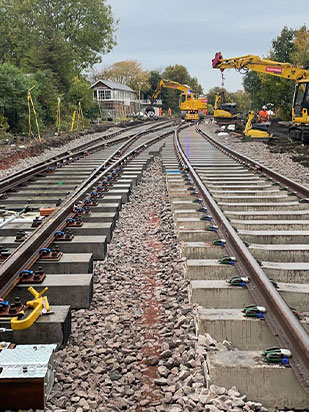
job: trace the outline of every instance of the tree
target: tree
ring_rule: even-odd
[[[292,59],[292,55],[295,49],[294,40],[293,42],[296,32],[294,29],[290,29],[285,25],[280,34],[277,38],[272,41],[272,48],[270,52],[270,59],[281,62],[288,62],[293,63]]]
[[[150,86],[149,80],[150,78],[150,74],[148,70],[143,70],[141,65],[142,64],[135,60],[127,60],[123,61],[117,62],[110,66],[103,68],[92,76],[96,80],[103,79],[107,80],[111,80],[122,84],[126,84],[138,93],[141,91],[147,91]]]
[[[151,70],[149,74],[149,83],[150,87],[146,91],[145,93],[148,98],[150,99],[153,95],[159,83],[162,79],[162,76],[160,71],[158,70]]]
[[[303,25],[296,33],[296,35],[294,41],[294,49],[292,53],[293,62],[298,65],[304,67],[309,67],[309,31],[306,27],[306,25]]]
[[[82,70],[101,60],[100,53],[108,53],[115,43],[114,33],[116,23],[113,17],[110,6],[105,4],[105,0],[77,0],[73,2],[69,0],[2,0],[0,16],[0,33],[2,37],[0,41],[0,53],[3,62],[9,62],[20,68],[24,68],[30,73],[37,70],[50,69],[63,90],[67,90],[74,75],[80,74]]]
[[[10,131],[16,132],[27,131],[28,127],[27,119],[28,119],[27,91],[34,86],[36,86],[32,89],[31,93],[34,104],[39,117],[40,118],[42,114],[42,108],[38,100],[40,93],[40,86],[38,82],[39,74],[36,76],[25,76],[21,70],[12,65],[4,63],[6,64],[0,65],[0,109],[3,116],[6,120],[9,126]],[[42,73],[42,77],[46,77],[46,73]]]
[[[235,102],[237,105],[238,112],[243,113],[248,113],[251,107],[251,102],[249,93],[246,92],[242,90],[238,90],[238,91],[231,93],[230,99],[231,97],[231,102]]]
[[[272,103],[278,115],[285,120],[290,119],[291,104],[295,83],[289,80],[268,75],[249,71],[245,76],[243,82],[244,89],[250,96],[252,104],[252,108],[257,111],[264,105],[268,103]],[[295,51],[295,47],[294,40],[296,33],[295,29],[290,29],[285,26],[282,30],[279,36],[272,41],[272,48],[268,57],[266,57],[272,60],[282,62],[293,62],[293,54]]]
[[[214,106],[215,104],[216,93],[220,93],[220,95],[222,91],[221,87],[219,87],[217,86],[212,88],[208,91],[207,96],[208,104]],[[226,90],[224,93],[226,97],[227,93]]]

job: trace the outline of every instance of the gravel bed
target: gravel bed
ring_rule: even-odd
[[[307,186],[309,186],[309,168],[303,166],[298,163],[293,161],[289,153],[270,153],[269,147],[265,141],[258,141],[245,142],[241,141],[241,137],[237,137],[228,133],[219,126],[210,123],[205,125],[205,130],[211,134],[224,144],[258,161],[261,160],[265,165],[294,180]],[[223,133],[226,135],[219,135]]]
[[[158,157],[147,170],[140,185],[133,190],[130,201],[123,207],[106,259],[102,262],[97,262],[95,270],[95,294],[90,309],[73,311],[72,334],[68,346],[56,355],[56,381],[46,411],[70,412],[97,411],[101,412],[122,411],[167,412],[207,411],[218,412],[223,410],[233,412],[267,411],[261,404],[247,401],[245,395],[241,395],[235,387],[228,390],[212,385],[206,389],[203,366],[207,350],[228,350],[223,344],[218,344],[208,336],[196,337],[195,307],[188,302],[188,281],[184,279],[184,262],[181,258],[173,223],[161,162]]]
[[[114,127],[105,132],[102,132],[87,134],[83,136],[79,136],[73,139],[60,147],[54,147],[46,148],[42,153],[33,155],[29,157],[22,158],[15,164],[7,168],[0,171],[0,179],[24,169],[25,168],[32,166],[42,161],[46,160],[50,158],[66,151],[69,151],[80,145],[90,142],[95,139],[105,134],[108,134],[119,130],[119,128]]]

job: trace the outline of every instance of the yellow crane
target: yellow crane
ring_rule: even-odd
[[[212,62],[212,67],[222,70],[234,68],[241,73],[250,70],[296,81],[294,96],[292,106],[292,125],[289,130],[289,134],[292,138],[303,141],[309,141],[309,69],[299,67],[290,63],[283,63],[261,58],[258,56],[248,55],[226,59],[223,59],[221,52],[217,52]]]
[[[189,85],[185,85],[174,81],[168,80],[161,80],[158,84],[156,89],[152,97],[152,101],[155,102],[161,92],[162,88],[169,88],[179,90],[182,92],[180,96],[179,102],[179,106],[181,111],[181,118],[187,120],[200,120],[204,118],[204,113],[207,112],[207,97],[199,97],[199,95],[193,91]]]

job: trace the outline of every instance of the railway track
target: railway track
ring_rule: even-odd
[[[263,403],[265,407],[293,408],[304,410],[308,407],[309,381],[309,346],[308,329],[309,295],[308,262],[309,258],[308,225],[308,189],[243,155],[232,151],[218,142],[202,126],[197,130],[193,126],[176,134],[174,140],[175,154],[172,154],[172,145],[166,146],[162,153],[177,233],[186,262],[186,273],[190,281],[190,299],[199,305],[197,319],[199,334],[209,333],[217,342],[227,341],[227,347],[233,350],[221,350],[208,353],[205,374],[210,383],[229,388],[234,385],[250,398]],[[278,348],[279,350],[263,353],[268,348]]]
[[[0,255],[3,263],[0,267],[0,295],[3,300],[0,315],[1,340],[18,344],[56,344],[61,347],[67,343],[71,328],[71,309],[86,308],[90,305],[93,292],[93,261],[104,259],[121,206],[128,201],[131,189],[140,179],[144,170],[155,154],[160,152],[164,143],[162,139],[172,134],[177,126],[170,122],[161,122],[151,126],[133,127],[107,139],[99,139],[91,144],[49,160],[2,180],[0,184],[0,189],[3,194],[1,204],[3,221],[0,225],[1,248]],[[29,390],[16,406],[16,388],[13,383],[10,388],[10,393],[5,389],[5,404],[1,403],[1,408],[12,409],[12,403],[17,408],[37,407],[43,408],[47,400],[40,397],[35,401]],[[47,287],[48,307],[44,298],[36,295],[36,303],[46,315],[38,318],[30,328],[30,314],[35,313],[30,304],[26,308],[22,305],[32,298],[28,291],[29,286],[33,286],[39,293]],[[11,317],[15,317],[15,327],[11,328]],[[20,310],[25,310],[25,316],[21,314]]]

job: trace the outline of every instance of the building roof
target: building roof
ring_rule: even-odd
[[[94,88],[98,83],[102,83],[112,90],[122,90],[131,92],[135,93],[135,91],[128,86],[123,84],[119,83],[109,80],[97,80],[92,86],[91,84],[91,88]]]

